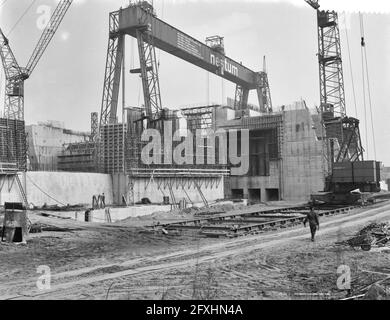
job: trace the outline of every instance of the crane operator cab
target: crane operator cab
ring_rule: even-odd
[[[156,16],[156,13],[153,6],[147,1],[141,1],[139,4],[140,7],[146,11],[154,16]]]

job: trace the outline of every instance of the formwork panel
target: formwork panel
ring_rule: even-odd
[[[5,119],[1,118],[0,121],[0,162],[5,163],[15,163],[19,171],[25,171],[27,167],[27,147],[25,127],[25,121]]]

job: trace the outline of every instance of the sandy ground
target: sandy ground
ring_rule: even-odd
[[[366,252],[335,244],[340,241],[345,240],[372,221],[390,221],[390,201],[362,209],[357,209],[350,213],[322,219],[320,231],[316,243],[310,241],[309,230],[301,226],[235,239],[206,239],[184,234],[180,236],[151,234],[143,232],[142,228],[130,226],[131,222],[108,225],[89,224],[67,220],[30,215],[32,221],[68,228],[67,232],[49,232],[33,235],[26,246],[0,244],[0,299],[201,299],[332,299],[345,297],[346,292],[337,289],[337,267],[343,264],[348,265],[352,273],[352,291],[357,294],[365,287],[390,275],[390,252],[374,250]],[[51,291],[39,291],[35,283],[38,279],[37,266],[46,265],[51,268]]]

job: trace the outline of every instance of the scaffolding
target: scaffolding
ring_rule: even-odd
[[[92,113],[91,114],[91,135],[90,137],[91,141],[97,141],[99,133],[99,114],[96,112]]]
[[[81,143],[75,143],[69,144],[64,146],[64,150],[62,152],[58,157],[58,171],[77,172],[97,172],[96,146],[94,142],[83,142]]]
[[[214,116],[215,108],[220,107],[217,105],[210,106],[205,106],[193,108],[188,108],[180,109],[187,122],[187,129],[194,133],[195,133],[197,129],[209,129],[213,127],[214,120]]]
[[[104,173],[123,173],[125,166],[125,138],[127,130],[127,124],[107,124],[102,126],[100,131],[101,137],[100,145],[101,151],[102,169]]]
[[[24,121],[18,120],[4,119],[0,119],[0,162],[10,164],[16,165],[16,168],[20,171],[26,171],[27,167],[27,146],[25,129],[25,125]]]

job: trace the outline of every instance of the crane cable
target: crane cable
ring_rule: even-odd
[[[345,11],[344,14],[344,26],[345,30],[346,38],[348,53],[349,62],[350,72],[352,87],[354,101],[355,113],[355,117],[358,118],[357,106],[357,102],[355,86],[353,70],[351,55],[349,40],[349,36],[347,24],[346,22],[347,18]]]
[[[360,25],[360,29],[362,37],[361,38],[361,63],[362,73],[363,99],[364,113],[365,133],[366,151],[368,156],[369,144],[368,139],[367,118],[367,114],[366,93],[365,75],[364,60],[364,51],[363,49],[365,44],[364,41],[363,32],[362,17],[361,13],[359,13]]]
[[[368,99],[370,111],[371,124],[372,134],[373,145],[374,155],[374,160],[378,159],[377,158],[376,146],[375,137],[375,132],[373,116],[372,100],[371,95],[370,79],[369,74],[368,62],[366,46],[365,39],[364,24],[364,20],[362,14],[360,14],[361,34],[362,57],[362,59],[363,71],[365,66],[366,77],[367,81],[367,87]],[[367,143],[368,145],[368,140]]]
[[[38,0],[33,0],[31,3],[23,13],[13,26],[10,30],[7,35],[7,37],[11,35],[11,34],[21,21],[32,7],[36,2]]]
[[[0,8],[1,8],[6,4],[8,0],[3,0],[2,4],[1,2],[0,4]]]
[[[161,16],[161,20],[164,20],[164,0],[162,0]],[[159,71],[160,67],[161,51],[163,50],[159,49],[158,58],[158,64],[157,62],[158,69]],[[162,30],[161,27],[159,31],[160,33],[160,39],[162,35]]]

